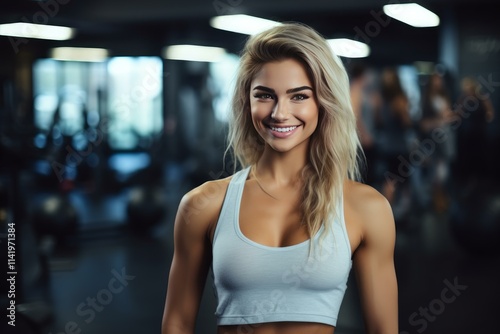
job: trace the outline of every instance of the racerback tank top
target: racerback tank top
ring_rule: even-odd
[[[310,239],[295,245],[283,247],[273,247],[260,244],[248,239],[241,231],[239,225],[239,210],[244,187],[251,167],[247,167],[233,175],[228,187],[214,234],[212,247],[213,257],[211,271],[214,283],[214,292],[217,299],[216,316],[218,325],[229,325],[252,324],[268,322],[316,322],[336,326],[337,318],[346,287],[347,280],[352,266],[350,245],[344,222],[343,201],[338,204],[338,218],[331,220],[332,227],[319,246],[319,236],[326,229],[323,225],[311,241],[316,243],[312,254],[308,254]]]

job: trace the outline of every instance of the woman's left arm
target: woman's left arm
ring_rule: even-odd
[[[354,267],[359,288],[367,334],[398,334],[398,300],[397,283],[394,264],[395,230],[395,224],[390,203],[380,194],[373,190],[368,193],[362,203],[358,204],[360,224],[362,229],[362,240],[353,257]]]

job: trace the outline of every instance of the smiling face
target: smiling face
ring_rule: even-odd
[[[302,148],[306,152],[310,137],[317,127],[318,121],[318,108],[312,84],[303,65],[294,59],[288,59],[278,62],[270,62],[263,65],[261,69],[252,80],[250,87],[250,106],[253,125],[266,144],[276,151],[281,152],[286,152],[296,148]]]

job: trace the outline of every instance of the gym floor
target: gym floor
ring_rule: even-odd
[[[40,333],[48,334],[71,333],[159,333],[173,247],[173,223],[177,206],[182,195],[190,187],[177,180],[166,184],[167,214],[162,223],[153,228],[150,233],[142,234],[130,231],[123,225],[112,223],[124,220],[124,194],[111,195],[96,200],[83,193],[72,193],[72,201],[82,216],[82,233],[76,250],[70,254],[52,253],[48,260],[49,272],[44,288],[27,287],[26,294],[30,302],[25,305],[26,313],[30,314],[30,306],[35,309],[41,299],[49,308],[52,320],[46,323]],[[397,227],[396,264],[399,288],[400,334],[419,333],[483,333],[497,333],[498,301],[500,297],[500,259],[473,256],[459,248],[449,231],[449,219],[447,215],[429,211],[420,214],[404,225]],[[336,334],[348,334],[363,333],[363,324],[354,275],[351,275],[339,318]],[[216,332],[214,313],[215,301],[209,276],[199,313],[196,333],[210,334]],[[109,222],[107,228],[95,229],[92,225],[96,218]],[[24,233],[27,247],[33,239],[28,228]],[[33,318],[42,318],[39,310],[31,312]],[[37,265],[32,265],[30,270],[36,271]]]

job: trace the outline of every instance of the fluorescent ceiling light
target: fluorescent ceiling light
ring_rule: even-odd
[[[339,38],[337,39],[331,39],[327,40],[334,53],[339,56],[350,58],[361,58],[369,56],[370,52],[370,48],[367,44],[357,41],[345,38]]]
[[[109,54],[108,50],[100,48],[88,48],[66,47],[58,47],[50,50],[50,57],[57,60],[68,61],[93,62],[100,62],[106,60]]]
[[[225,49],[217,47],[202,46],[196,45],[172,45],[164,48],[163,53],[164,58],[168,59],[177,60],[191,61],[210,62],[216,62],[221,60],[226,53]]]
[[[74,35],[75,31],[73,28],[58,26],[36,24],[21,22],[16,23],[0,24],[0,35],[16,37],[27,38],[43,39],[54,40],[66,40],[71,39]]]
[[[274,21],[242,14],[235,15],[229,15],[219,16],[213,17],[210,21],[210,25],[215,28],[228,31],[250,35],[256,34],[263,31],[279,25],[281,25],[281,23]]]
[[[383,6],[383,10],[386,15],[405,23],[414,27],[434,27],[439,25],[440,21],[439,17],[431,11],[415,3],[408,3],[406,4],[392,4]]]

